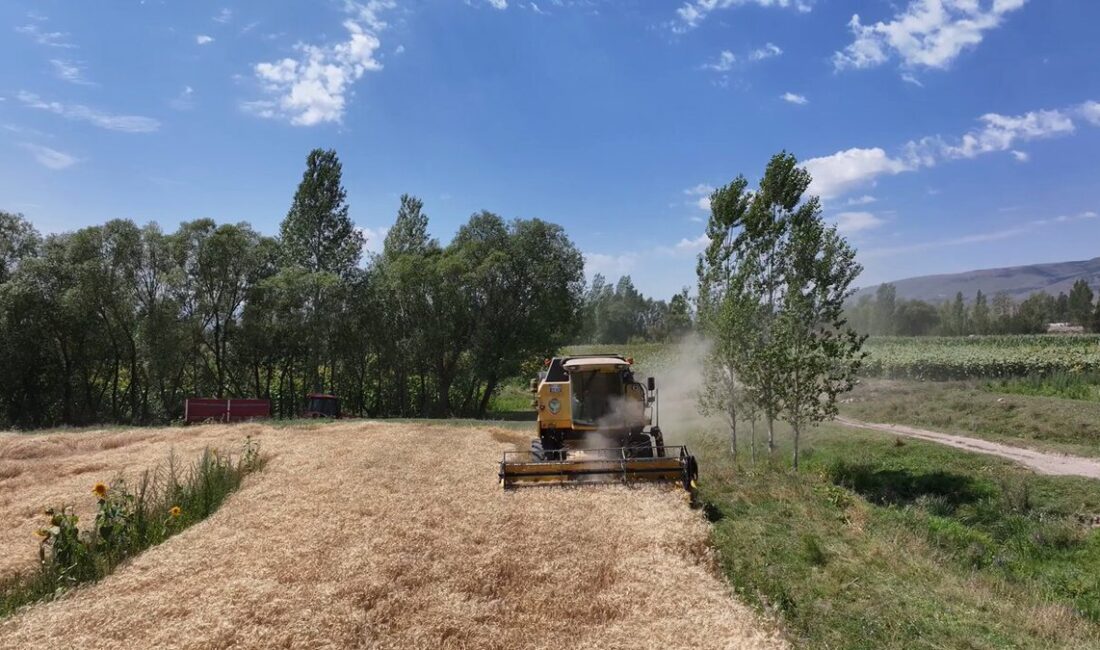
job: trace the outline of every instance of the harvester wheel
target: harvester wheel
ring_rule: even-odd
[[[545,461],[545,452],[542,443],[540,439],[534,439],[531,443],[531,457],[533,461]]]

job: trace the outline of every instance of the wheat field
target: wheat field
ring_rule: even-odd
[[[43,508],[73,502],[91,511],[90,485],[155,466],[171,451],[187,460],[207,445],[232,450],[251,434],[272,459],[264,471],[251,477],[213,516],[131,560],[99,584],[82,587],[55,601],[33,605],[0,622],[0,647],[161,648],[776,648],[787,646],[772,624],[735,600],[714,568],[704,520],[679,491],[657,487],[532,488],[505,493],[496,484],[496,468],[501,452],[524,440],[507,430],[360,422],[276,429],[258,424],[38,435],[0,435],[0,576],[32,566],[36,556],[35,530]]]

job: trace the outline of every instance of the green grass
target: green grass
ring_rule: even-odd
[[[778,616],[790,634],[803,646],[815,648],[1003,648],[1096,647],[1100,639],[1100,537],[1089,525],[1100,511],[1100,484],[1083,479],[1040,477],[999,460],[920,442],[897,443],[890,437],[826,426],[808,436],[802,472],[789,472],[786,452],[773,464],[760,464],[735,470],[724,439],[698,434],[691,443],[701,462],[701,497],[714,524],[713,537],[724,572],[741,596]]]
[[[239,455],[232,456],[207,448],[196,461],[183,468],[171,454],[166,465],[143,473],[133,487],[120,478],[108,485],[98,484],[96,518],[83,526],[68,504],[59,504],[43,513],[38,566],[33,571],[0,579],[0,618],[11,614],[25,605],[58,597],[73,587],[102,579],[126,560],[207,517],[219,508],[226,498],[241,485],[245,476],[263,468],[267,457],[260,455],[258,445],[248,439]]]
[[[985,382],[985,388],[994,392],[1037,396],[1100,402],[1100,373],[1077,373],[1059,372],[1048,376],[1038,375],[1016,378],[1009,378]]]
[[[973,381],[927,382],[896,380],[865,380],[850,394],[841,398],[840,414],[871,422],[895,423],[921,427],[944,432],[975,436],[996,441],[1070,454],[1100,456],[1100,402],[1072,400],[1046,396],[993,392],[988,382]]]

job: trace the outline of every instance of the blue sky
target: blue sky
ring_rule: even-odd
[[[703,244],[701,196],[743,172],[754,183],[771,154],[787,148],[810,168],[829,220],[838,223],[859,250],[864,285],[919,274],[1100,256],[1100,37],[1100,2],[1089,0],[629,0],[408,0],[268,2],[7,0],[0,9],[0,61],[0,209],[22,212],[43,232],[61,232],[119,217],[172,229],[183,219],[247,220],[264,233],[277,232],[311,147],[334,147],[342,158],[352,217],[377,247],[404,191],[423,198],[434,235],[445,241],[476,209],[561,223],[586,255],[589,273],[630,274],[642,291],[662,297],[694,282],[694,257]]]

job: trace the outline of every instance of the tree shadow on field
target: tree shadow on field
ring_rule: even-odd
[[[959,506],[976,501],[986,495],[986,491],[971,478],[964,475],[941,471],[934,471],[915,473],[909,470],[881,469],[869,464],[838,461],[829,466],[828,475],[832,483],[856,492],[872,503],[880,505],[908,505],[916,502],[934,501],[942,510],[953,511]]]

